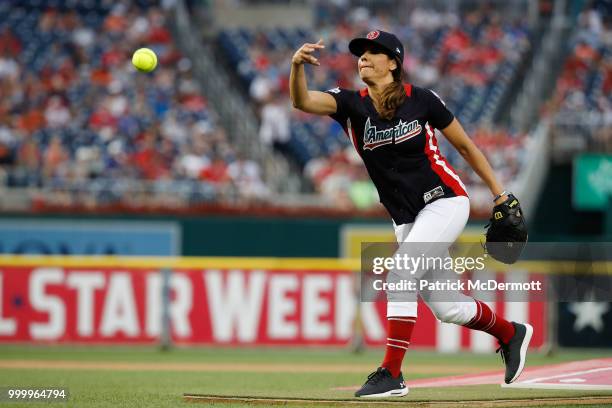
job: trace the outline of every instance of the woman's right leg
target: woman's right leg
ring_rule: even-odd
[[[379,368],[369,376],[365,384],[354,395],[358,397],[382,397],[403,396],[409,392],[401,374],[401,367],[404,356],[410,343],[410,339],[417,315],[417,296],[416,291],[409,292],[403,291],[387,291],[387,340],[384,358]],[[400,243],[408,234],[413,225],[413,224],[394,225],[396,237]],[[407,277],[400,271],[392,270],[387,275],[386,283],[395,283]]]
[[[384,357],[381,366],[389,370],[389,371],[394,378],[400,376],[402,361],[409,345],[414,325],[415,325],[417,316],[417,295],[416,291],[387,291],[387,340]],[[398,243],[402,243],[406,239],[414,223],[393,226]],[[389,272],[387,279],[387,283],[396,283],[408,277],[398,271],[394,270]]]

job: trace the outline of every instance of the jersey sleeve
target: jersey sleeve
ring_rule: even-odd
[[[445,104],[442,100],[436,93],[428,89],[424,92],[428,107],[428,117],[427,119],[430,124],[437,129],[443,129],[447,127],[453,120],[454,116],[448,109]]]
[[[344,127],[348,118],[350,117],[351,105],[351,91],[343,88],[336,87],[325,91],[324,92],[331,95],[336,101],[337,109],[335,113],[329,115],[330,117],[338,122]]]

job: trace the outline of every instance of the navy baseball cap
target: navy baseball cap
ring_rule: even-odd
[[[404,55],[404,47],[397,37],[391,33],[379,30],[375,30],[369,32],[365,37],[352,39],[349,43],[349,49],[351,53],[359,57],[364,53],[367,46],[373,44],[378,46],[385,50],[390,57],[397,58],[403,63]]]

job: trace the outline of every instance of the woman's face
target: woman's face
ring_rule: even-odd
[[[397,68],[397,62],[386,54],[381,48],[374,46],[368,46],[365,51],[358,60],[358,67],[360,78],[368,85],[372,84],[389,82],[393,81],[392,71]]]

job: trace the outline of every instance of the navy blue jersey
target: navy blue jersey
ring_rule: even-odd
[[[452,121],[454,116],[436,94],[427,89],[405,84],[406,97],[402,105],[397,108],[393,119],[387,120],[380,118],[368,93],[367,88],[358,91],[336,88],[326,91],[335,98],[338,111],[330,116],[341,124],[364,162],[368,172],[378,191],[381,201],[397,225],[414,222],[416,215],[427,204],[437,199],[458,196],[467,196],[465,187],[454,170],[439,151],[434,128],[445,129]]]

